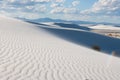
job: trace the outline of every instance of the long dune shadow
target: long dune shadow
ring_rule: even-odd
[[[77,29],[88,30],[92,30],[89,28],[84,26],[80,26],[76,24],[64,23],[54,23],[54,25],[57,25],[64,28],[72,28]]]
[[[63,24],[59,23],[55,24],[57,23],[54,24],[57,25],[64,28],[74,28],[79,29],[79,31],[75,30],[60,29],[56,28],[49,28],[49,25],[38,23],[32,22],[28,22],[30,23],[38,25],[37,27],[39,27],[53,34],[54,35],[59,36],[57,37],[61,37],[61,38],[74,43],[76,44],[85,46],[91,48],[96,47],[96,46],[100,48],[100,51],[105,52],[109,54],[112,54],[112,52],[116,52],[116,54],[115,55],[120,57],[120,39],[114,38],[109,37],[95,33],[89,32],[90,29],[86,27],[78,26],[74,25],[74,23],[71,27],[71,24]]]
[[[48,26],[48,25],[40,23],[29,21],[24,21],[26,22],[37,25],[44,26]]]
[[[83,30],[79,31],[71,30],[60,29],[52,28],[42,27],[42,29],[46,30],[51,33],[64,39],[72,42],[79,45],[83,45],[87,47],[92,48],[94,46],[99,46],[102,52],[106,52],[106,53],[110,54],[114,51],[115,51],[117,56],[120,56],[120,39],[113,38],[109,37],[94,33],[87,31],[81,31]]]

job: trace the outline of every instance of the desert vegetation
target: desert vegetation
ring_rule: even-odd
[[[120,33],[105,33],[106,36],[117,38],[120,38]]]
[[[100,51],[101,50],[99,46],[95,45],[91,47],[93,48],[91,49],[97,50],[95,51]]]

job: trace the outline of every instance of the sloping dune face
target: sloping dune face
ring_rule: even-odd
[[[55,36],[41,29],[42,28],[35,27],[35,25],[30,24],[17,20],[9,18],[3,17],[1,15],[0,20],[0,80],[119,80],[120,78],[120,59],[112,56],[97,52],[69,42],[61,39],[61,38]]]

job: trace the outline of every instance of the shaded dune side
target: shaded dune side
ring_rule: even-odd
[[[74,24],[60,23],[54,23],[54,25],[48,25],[40,23],[29,22],[37,25],[39,26],[37,27],[44,28],[42,29],[46,30],[55,35],[61,37],[66,40],[69,41],[70,41],[74,43],[86,46],[90,48],[94,48],[93,47],[97,46],[101,49],[100,50],[109,54],[111,54],[113,52],[117,53],[116,54],[116,56],[120,56],[120,39],[113,38],[106,36],[91,32],[87,31],[90,30],[89,28],[80,26]],[[71,28],[73,29],[70,29]]]
[[[33,26],[35,25],[31,25],[20,21],[9,19],[12,21],[10,21],[6,24],[0,26],[0,80],[87,80],[85,79],[92,80],[119,80],[120,76],[120,68],[119,70],[120,64],[120,59],[112,56],[112,60],[110,64],[108,66],[109,61],[111,60],[111,56],[97,52],[91,50],[66,41],[56,37],[47,32],[40,28],[34,27]],[[0,24],[3,24],[5,22],[0,21]],[[8,19],[4,19],[7,20],[9,20]]]
[[[110,54],[114,51],[116,51],[117,54],[116,55],[120,56],[120,39],[113,38],[102,35],[101,35],[87,31],[81,30],[76,30],[62,29],[56,28],[42,27],[43,29],[48,31],[54,34],[55,35],[56,35],[65,39],[72,42],[77,44],[84,45],[91,48],[94,46],[99,46],[102,51],[105,52],[109,53]]]
[[[73,23],[69,24],[71,23],[55,23],[53,24],[64,28],[68,28],[79,29],[86,30],[90,30],[90,28],[84,26],[80,26],[76,24],[71,24]]]

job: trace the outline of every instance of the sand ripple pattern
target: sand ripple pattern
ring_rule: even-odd
[[[10,28],[8,30],[9,25],[7,26],[0,26],[0,80],[119,80],[120,78],[120,59],[118,58],[113,57],[109,56],[108,55],[93,51],[88,49],[74,44],[61,39],[46,32],[41,29],[39,29],[32,27],[28,26],[22,27],[18,26],[14,26],[14,22],[13,24],[11,23],[15,20],[8,22],[12,24]],[[20,25],[28,25],[25,23],[23,23],[19,21],[15,21]]]

